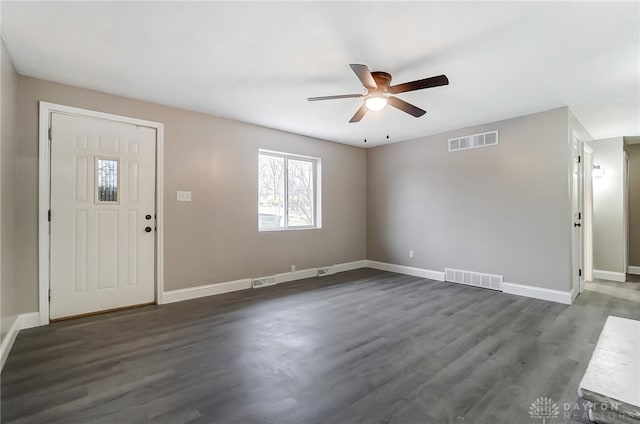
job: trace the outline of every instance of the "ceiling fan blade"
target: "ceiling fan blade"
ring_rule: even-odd
[[[388,92],[392,94],[396,94],[401,93],[423,89],[446,85],[448,85],[449,81],[446,75],[441,75],[437,76],[414,81],[400,84],[389,87]]]
[[[376,89],[377,85],[370,71],[366,65],[358,64],[350,64],[350,66],[353,71],[362,83],[366,89]]]
[[[367,111],[367,108],[365,104],[363,104],[354,115],[349,122],[349,123],[353,123],[358,122],[363,118]]]
[[[391,96],[387,98],[388,104],[415,117],[419,117],[425,114],[426,111],[415,106],[400,99],[396,97]]]
[[[348,94],[344,95],[323,96],[319,97],[311,97],[306,100],[310,101],[329,100],[334,99],[355,98],[365,97],[364,96],[363,94]]]

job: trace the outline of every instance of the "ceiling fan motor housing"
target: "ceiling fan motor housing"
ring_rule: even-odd
[[[392,77],[389,73],[376,71],[371,73],[377,85],[377,89],[373,90],[369,90],[369,94],[376,93],[387,93],[392,79]]]

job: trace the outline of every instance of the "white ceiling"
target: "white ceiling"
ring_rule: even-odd
[[[89,2],[47,3],[2,1],[2,36],[19,73],[30,76],[225,117],[315,137],[365,147],[385,143],[386,130],[395,142],[464,127],[568,105],[595,139],[640,134],[640,56],[639,3],[583,2],[556,3],[490,2],[365,2],[343,3],[304,2],[250,3]],[[362,102],[360,98],[307,103],[306,97],[363,92],[362,86],[350,69],[349,63],[366,63],[371,69],[391,72],[394,84],[445,73],[451,85],[398,95],[428,112],[417,119],[394,109],[369,114],[358,124],[347,123]]]

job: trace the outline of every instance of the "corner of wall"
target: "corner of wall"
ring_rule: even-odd
[[[21,330],[41,326],[39,314],[38,312],[30,312],[13,317],[12,321],[7,331],[4,335],[0,344],[0,372],[6,361],[17,336]]]

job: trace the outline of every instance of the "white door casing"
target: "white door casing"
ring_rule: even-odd
[[[583,223],[582,227],[583,231],[583,249],[584,253],[583,264],[583,278],[581,283],[580,292],[584,291],[584,281],[593,281],[593,149],[583,143]]]
[[[51,113],[51,152],[50,297],[50,318],[54,319],[152,302],[155,298],[155,193],[156,129],[102,119],[58,113]],[[117,188],[107,197],[101,197],[98,193],[99,168],[109,164],[112,175],[106,175]]]
[[[575,296],[580,293],[583,279],[582,273],[583,263],[583,242],[582,219],[582,202],[583,170],[581,157],[582,155],[582,142],[574,132],[571,139],[571,197],[572,221],[572,292]]]
[[[625,241],[624,247],[623,270],[624,268],[625,278],[629,268],[629,196],[629,158],[627,152],[623,150],[623,230]]]

